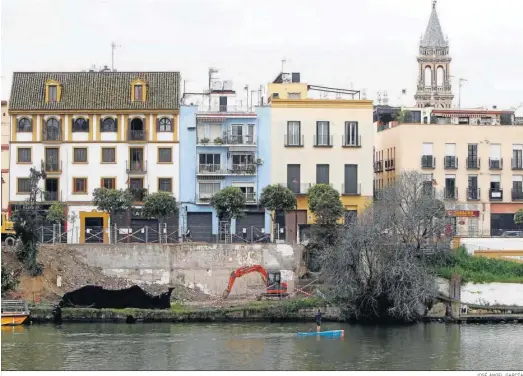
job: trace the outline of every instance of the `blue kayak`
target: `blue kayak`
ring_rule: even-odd
[[[297,336],[315,336],[334,337],[344,337],[344,330],[332,330],[332,331],[312,332],[299,332],[298,331]]]

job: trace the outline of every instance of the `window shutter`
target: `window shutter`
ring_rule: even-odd
[[[85,119],[85,120],[87,128],[87,132],[89,132],[90,128],[89,129],[90,125],[89,122],[89,118]]]
[[[118,132],[118,118],[117,116],[114,120],[115,126],[115,132]]]
[[[161,118],[157,118],[156,121],[157,132],[161,131],[160,130],[160,124]]]
[[[99,128],[100,132],[103,132],[103,121],[104,119],[100,117],[99,122]]]

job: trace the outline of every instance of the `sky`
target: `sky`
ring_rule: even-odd
[[[391,104],[397,105],[402,89],[407,89],[408,105],[413,104],[418,68],[416,59],[420,38],[427,25],[432,6],[431,0],[158,0],[1,0],[1,22],[0,29],[1,99],[8,99],[13,71],[80,71],[95,66],[111,65],[111,42],[121,45],[115,52],[115,69],[122,71],[180,71],[188,91],[200,91],[207,86],[207,72],[210,67],[219,68],[218,79],[231,81],[238,92],[247,84],[252,88],[267,84],[277,76],[285,59],[284,71],[301,73],[302,80],[310,84],[343,88],[366,89],[368,99],[375,99],[377,91],[387,91]],[[461,91],[461,107],[494,106],[512,108],[523,104],[523,44],[523,0],[438,0],[437,8],[443,33],[449,37],[455,105],[458,97],[458,77],[466,78]]]

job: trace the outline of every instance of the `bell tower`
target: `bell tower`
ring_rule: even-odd
[[[437,1],[433,0],[432,5],[432,10],[426,30],[420,41],[419,54],[417,58],[419,66],[417,89],[415,97],[417,107],[451,108],[453,97],[450,76],[450,68],[451,58],[449,54],[449,45],[448,40],[443,35],[436,8]]]

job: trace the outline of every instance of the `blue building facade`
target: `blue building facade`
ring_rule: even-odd
[[[257,111],[266,122],[269,109],[264,107],[257,108],[256,112],[240,110],[231,104],[234,99],[234,92],[213,92],[208,105],[202,106],[201,102],[194,105],[189,104],[180,106],[179,128],[180,136],[180,234],[186,234],[193,241],[213,242],[219,240],[226,240],[239,243],[246,242],[259,241],[270,232],[270,215],[259,206],[259,197],[263,188],[270,183],[270,126],[265,126],[261,129]],[[243,217],[220,223],[215,211],[210,205],[210,199],[215,193],[228,186],[238,187],[246,196],[246,211]]]

